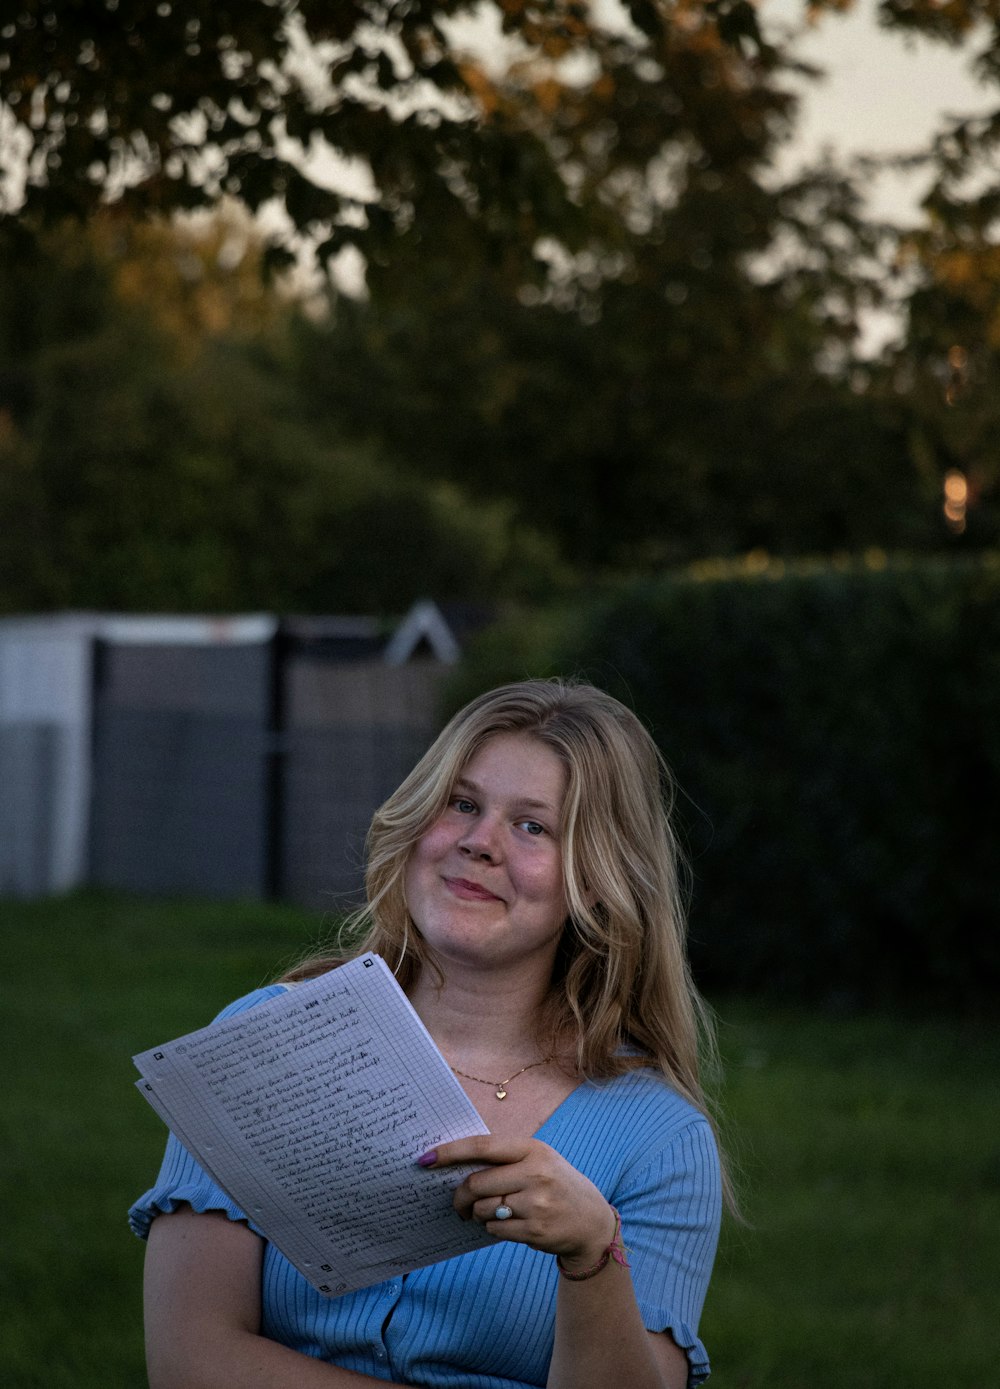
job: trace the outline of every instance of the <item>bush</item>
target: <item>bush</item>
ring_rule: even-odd
[[[678,814],[693,870],[692,957],[704,987],[758,989],[852,1004],[876,1000],[933,999],[948,1004],[991,996],[1000,970],[992,882],[1000,765],[1000,730],[993,705],[1000,678],[1000,563],[992,556],[970,561],[891,562],[874,555],[868,563],[713,567],[614,589],[575,607],[495,630],[469,657],[451,692],[456,703],[499,680],[560,671],[589,678],[633,706],[654,733],[679,783]]]

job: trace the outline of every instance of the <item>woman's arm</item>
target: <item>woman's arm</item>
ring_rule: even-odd
[[[150,1389],[360,1389],[385,1382],[325,1363],[287,1348],[260,1334],[260,1308],[263,1241],[244,1224],[231,1221],[221,1212],[197,1213],[186,1206],[154,1220],[149,1235],[145,1265],[144,1288],[147,1363]]]
[[[597,1188],[549,1146],[535,1139],[522,1140],[476,1137],[440,1145],[433,1161],[420,1160],[425,1166],[467,1162],[491,1164],[473,1173],[456,1191],[455,1204],[460,1216],[479,1220],[493,1234],[557,1256],[569,1272],[585,1271],[598,1262],[614,1237],[617,1222],[613,1210]],[[560,1277],[553,1352],[546,1389],[607,1389],[608,1384],[621,1384],[633,1389],[685,1389],[688,1377],[688,1360],[667,1333],[649,1333],[642,1320],[628,1268],[610,1258],[603,1270],[580,1282]],[[492,1216],[502,1197],[514,1214],[502,1222]]]
[[[651,1386],[655,1389],[684,1389],[688,1381],[687,1357],[667,1333],[650,1333],[642,1322],[628,1268],[619,1266],[612,1258],[600,1273],[582,1283],[560,1278],[556,1315],[554,1345],[546,1389],[587,1389],[591,1386],[627,1385],[630,1389]],[[569,1260],[562,1260],[567,1267],[573,1267]]]

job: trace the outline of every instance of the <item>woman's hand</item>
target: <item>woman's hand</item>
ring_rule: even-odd
[[[615,1213],[595,1185],[543,1141],[479,1136],[444,1144],[418,1161],[429,1168],[459,1164],[484,1164],[456,1189],[455,1208],[464,1219],[476,1219],[499,1239],[516,1241],[558,1256],[565,1270],[577,1273],[593,1269],[614,1238],[617,1227]],[[546,1389],[605,1389],[608,1384],[625,1383],[632,1389],[680,1389],[687,1381],[687,1358],[667,1334],[649,1333],[643,1324],[627,1267],[611,1259],[600,1273],[581,1282],[559,1278],[554,1345]],[[511,1209],[510,1219],[497,1220],[494,1214],[501,1201]]]
[[[599,1189],[553,1149],[539,1140],[476,1136],[437,1146],[434,1162],[421,1158],[421,1165],[439,1168],[454,1164],[485,1164],[456,1188],[454,1205],[461,1218],[478,1220],[495,1237],[524,1243],[538,1250],[560,1256],[564,1265],[572,1271],[590,1267],[600,1258],[615,1235],[615,1214]],[[510,1218],[497,1220],[495,1212],[502,1203],[512,1211]]]

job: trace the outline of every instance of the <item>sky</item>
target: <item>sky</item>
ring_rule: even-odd
[[[975,81],[969,70],[972,48],[966,45],[954,51],[943,44],[884,31],[876,24],[874,0],[857,0],[849,15],[826,15],[797,46],[798,55],[827,71],[825,81],[804,83],[797,132],[786,156],[791,164],[817,156],[825,147],[842,156],[925,148],[944,113],[968,114],[995,106],[1000,99]],[[885,176],[872,192],[871,213],[899,220],[909,216],[919,195],[919,180]],[[758,0],[763,20],[799,25],[804,8],[802,0]]]

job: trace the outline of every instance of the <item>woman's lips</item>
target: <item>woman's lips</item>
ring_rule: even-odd
[[[480,884],[465,879],[445,877],[444,881],[446,885],[453,894],[463,900],[477,901],[502,900]]]

